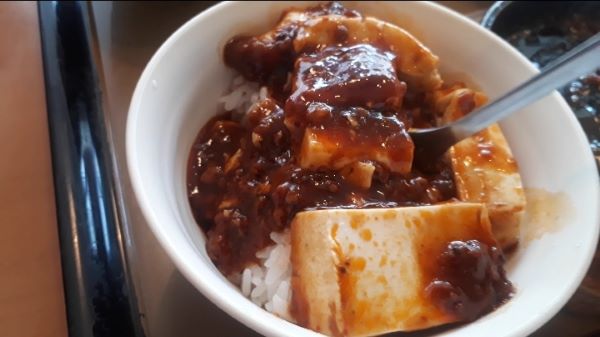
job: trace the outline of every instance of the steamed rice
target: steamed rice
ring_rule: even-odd
[[[230,275],[229,279],[238,286],[242,294],[257,305],[274,314],[289,321],[293,321],[289,311],[289,306],[291,299],[291,267],[290,256],[291,250],[289,229],[281,233],[271,232],[270,237],[274,244],[256,252],[258,262],[246,268],[238,275]],[[231,111],[242,116],[251,110],[255,104],[269,97],[267,87],[261,87],[256,83],[246,81],[241,75],[232,80],[232,87],[229,93],[220,98],[218,102],[223,103],[225,111]]]
[[[246,268],[242,271],[240,289],[243,295],[247,297],[254,303],[268,311],[280,317],[291,320],[289,312],[289,303],[291,299],[291,272],[290,253],[291,249],[290,242],[290,235],[288,230],[282,233],[271,233],[270,237],[276,243],[256,253],[257,258],[260,259],[258,263]]]
[[[227,111],[232,111],[240,114],[244,114],[250,110],[254,104],[267,98],[268,92],[267,87],[259,87],[258,83],[245,81],[245,80],[241,75],[233,79],[231,91],[226,95],[222,96],[219,100],[219,102],[224,104],[224,109]]]

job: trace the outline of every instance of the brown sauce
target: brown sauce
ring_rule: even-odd
[[[304,55],[298,58],[296,80],[293,92],[288,102],[292,110],[299,105],[299,111],[303,109],[307,102],[319,102],[338,107],[347,107],[360,106],[379,110],[384,109],[394,111],[400,108],[403,96],[406,90],[406,84],[399,80],[395,70],[394,61],[396,56],[390,52],[386,52],[367,44],[359,44],[347,47],[330,47],[321,51]]]
[[[451,241],[437,259],[437,267],[434,274],[434,278],[425,289],[427,295],[438,308],[462,321],[471,321],[501,305],[511,297],[513,290],[512,284],[507,280],[503,267],[504,258],[500,249],[476,240],[470,240],[466,242],[460,241]]]
[[[193,146],[188,169],[188,193],[194,217],[208,236],[207,250],[216,265],[226,274],[239,271],[249,263],[255,261],[255,253],[270,244],[269,233],[286,228],[296,213],[305,210],[332,208],[378,208],[434,204],[454,198],[456,194],[450,166],[443,162],[438,162],[434,171],[422,172],[416,169],[407,174],[396,174],[376,163],[370,188],[365,189],[347,180],[337,171],[325,169],[311,170],[303,169],[299,166],[291,135],[283,122],[285,112],[271,101],[260,109],[254,109],[244,121],[234,120],[231,114],[223,114],[212,119],[201,131]]]
[[[275,94],[284,91],[287,78],[293,67],[296,56],[293,50],[293,42],[299,28],[295,23],[283,24],[275,28],[268,37],[244,36],[236,36],[227,43],[224,49],[224,58],[225,64],[241,73],[247,80],[256,81],[269,86]],[[341,4],[333,2],[328,4],[308,8],[303,12],[308,18],[332,14],[350,17],[361,17],[357,12],[344,8]]]
[[[345,46],[341,44],[296,55],[292,48],[297,26],[281,24],[267,36],[232,38],[225,48],[224,58],[227,65],[241,73],[247,80],[259,82],[267,87],[271,98],[259,102],[243,117],[226,110],[212,119],[200,130],[189,157],[187,184],[190,204],[196,220],[207,236],[207,252],[217,267],[226,275],[239,272],[250,263],[256,262],[255,252],[273,243],[268,234],[288,228],[295,214],[301,211],[331,208],[385,208],[436,204],[454,199],[456,194],[451,167],[442,159],[423,166],[411,165],[413,145],[407,131],[411,125],[430,125],[434,118],[425,103],[423,94],[415,92],[397,77],[394,60],[397,55],[366,44]],[[433,301],[462,318],[470,319],[493,308],[509,296],[505,289],[496,289],[494,282],[506,282],[502,269],[501,253],[483,244],[452,242],[441,256],[438,276],[441,286],[434,282],[428,289]],[[335,145],[336,151],[327,166],[307,168],[300,163],[302,140],[309,129],[322,141]],[[336,2],[305,10],[308,16],[334,14],[359,17],[357,12],[346,10]],[[359,184],[351,172],[357,162],[372,168],[369,184]],[[353,158],[350,166],[339,169],[330,167],[348,158]],[[464,275],[452,268],[466,269]],[[394,166],[408,161],[408,166]]]

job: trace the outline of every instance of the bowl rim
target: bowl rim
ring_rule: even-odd
[[[172,33],[153,55],[145,67],[137,83],[129,106],[126,129],[126,157],[127,167],[135,197],[141,210],[143,217],[159,243],[177,268],[191,284],[212,302],[229,315],[257,332],[268,335],[281,335],[286,332],[281,329],[268,325],[269,321],[254,319],[239,306],[218,293],[216,286],[210,283],[207,278],[200,277],[190,264],[186,263],[184,257],[167,233],[163,231],[147,195],[139,168],[136,149],[137,125],[141,103],[146,87],[151,86],[151,76],[167,52],[178,40],[206,18],[225,10],[233,10],[241,1],[225,1],[210,7],[189,20]],[[566,303],[575,292],[587,272],[591,263],[595,250],[595,244],[583,255],[585,268],[579,269],[573,276],[567,290],[563,293],[558,295],[559,299],[548,305],[542,314],[522,325],[519,329],[510,332],[504,336],[523,336],[534,332],[558,312]],[[450,9],[442,5],[427,1],[419,4],[443,13],[443,14],[461,22],[470,29],[478,30],[488,38],[492,40],[502,48],[509,49],[511,53],[522,62],[526,63],[532,71],[538,71],[527,59],[505,41],[486,28]],[[575,132],[578,142],[587,144],[586,136],[573,114],[567,117],[571,127]],[[597,205],[595,215],[595,237],[597,243],[600,232],[600,209]],[[562,110],[570,110],[564,99],[555,91],[552,96],[559,99]],[[595,183],[595,197],[596,201],[600,200],[600,183],[596,174]],[[311,333],[315,336],[322,336],[308,329],[303,328],[307,335]],[[588,148],[589,153],[588,160],[594,164],[592,153]],[[276,319],[286,322],[281,318]]]

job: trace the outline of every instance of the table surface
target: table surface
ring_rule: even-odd
[[[1,2],[0,7],[0,21],[3,27],[0,31],[0,90],[0,228],[0,335],[8,337],[66,336],[67,331],[54,198],[49,140],[36,2]]]
[[[0,49],[0,89],[11,98],[0,100],[0,158],[11,158],[11,165],[0,165],[0,218],[3,222],[0,232],[0,265],[8,277],[0,276],[0,329],[2,336],[66,336],[66,330],[53,198],[51,170],[39,46],[39,39],[35,3],[1,3],[0,20],[6,25],[0,33],[0,43],[12,44],[13,49]],[[93,2],[93,15],[102,64],[104,87],[105,112],[111,131],[121,195],[126,208],[128,256],[131,263],[144,327],[148,337],[175,336],[253,336],[258,335],[231,318],[202,296],[176,269],[149,230],[135,201],[125,169],[125,127],[129,102],[135,85],[144,66],[163,41],[184,22],[207,7],[208,3],[169,2],[138,3],[132,2]],[[599,310],[592,315],[584,315],[576,307],[590,298],[579,292],[578,298],[537,332],[533,336],[595,336],[600,330]],[[481,17],[491,2],[463,2],[441,2],[476,20]],[[35,205],[35,212],[30,211],[30,205]],[[25,191],[19,194],[4,191]]]

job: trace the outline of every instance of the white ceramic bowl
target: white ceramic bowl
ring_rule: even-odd
[[[228,87],[232,74],[224,65],[221,54],[224,43],[237,33],[257,33],[273,26],[283,9],[304,4],[286,2],[235,2],[219,4],[200,14],[185,24],[165,42],[150,61],[137,85],[130,108],[127,129],[127,161],[135,193],[149,226],[179,269],[198,290],[230,315],[262,334],[273,336],[314,336],[318,334],[282,320],[259,308],[246,299],[216,269],[206,254],[204,236],[193,219],[186,195],[186,162],[193,140],[203,124],[217,112],[217,99]],[[576,289],[588,267],[598,238],[599,208],[599,184],[595,165],[584,134],[568,107],[557,93],[504,120],[501,125],[518,161],[525,186],[566,193],[574,209],[568,216],[568,223],[521,248],[509,265],[508,276],[516,285],[517,293],[509,303],[474,322],[440,333],[441,336],[525,336],[539,327],[561,308]],[[399,2],[395,3],[347,3],[349,7],[361,9],[364,13],[393,22],[413,33],[440,57],[442,74],[465,73],[492,98],[537,73],[528,61],[506,43],[473,22],[437,5],[429,3]]]

